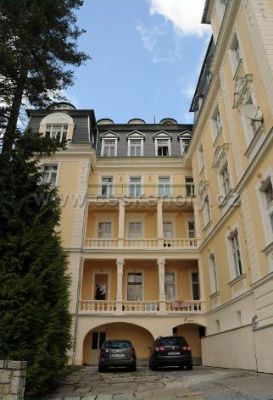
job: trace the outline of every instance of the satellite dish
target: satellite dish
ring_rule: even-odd
[[[253,104],[248,104],[244,106],[244,113],[246,117],[255,122],[256,121],[260,121],[260,123],[263,119],[263,117],[261,109],[257,106]]]

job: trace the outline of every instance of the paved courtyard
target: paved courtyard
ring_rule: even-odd
[[[98,373],[96,368],[92,367],[84,367],[67,376],[56,391],[44,399],[57,400],[144,400],[173,400],[177,399],[192,400],[273,400],[273,376],[268,374],[258,374],[254,372],[242,370],[236,370],[202,367],[195,367],[193,371],[183,371],[175,369],[163,369],[159,371],[153,372],[144,367],[140,368],[135,372],[116,371],[104,373]]]

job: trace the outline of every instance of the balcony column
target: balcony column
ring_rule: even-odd
[[[123,247],[124,243],[125,222],[125,204],[124,200],[120,200],[119,203],[119,216],[118,235],[118,245],[119,247]]]
[[[157,261],[158,266],[158,270],[159,288],[159,310],[162,311],[166,311],[166,305],[165,286],[165,259],[163,258],[159,258]]]
[[[124,259],[118,259],[116,260],[117,270],[117,283],[116,302],[116,311],[122,311],[122,287],[123,275]]]
[[[158,245],[159,247],[163,247],[164,238],[163,237],[163,200],[161,199],[159,199],[157,205],[157,235]]]

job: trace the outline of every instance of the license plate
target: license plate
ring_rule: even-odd
[[[111,358],[123,358],[126,356],[123,354],[111,354]]]
[[[180,352],[168,352],[168,355],[180,355]]]

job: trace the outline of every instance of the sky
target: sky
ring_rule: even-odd
[[[79,48],[89,54],[91,59],[75,70],[75,84],[67,90],[66,96],[77,108],[94,109],[97,120],[101,118],[111,118],[116,123],[125,123],[132,118],[142,118],[148,123],[159,122],[162,118],[169,117],[174,118],[181,123],[188,123],[192,121],[192,116],[189,112],[189,108],[211,33],[209,26],[200,24],[205,0],[85,0],[83,6],[78,13],[78,25],[87,31],[78,41]]]

